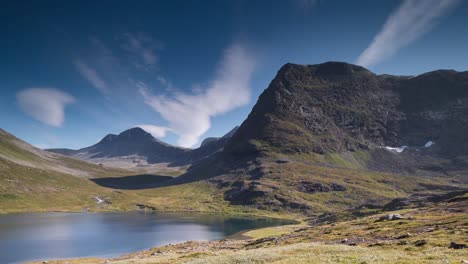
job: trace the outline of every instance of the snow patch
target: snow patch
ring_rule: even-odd
[[[409,147],[407,146],[395,147],[391,147],[387,146],[385,148],[389,150],[394,151],[398,153],[404,152],[403,151],[407,148]]]
[[[104,202],[104,200],[97,196],[95,197],[94,198],[98,204],[99,204]]]
[[[433,141],[429,141],[423,146],[426,148],[428,148],[435,144]]]

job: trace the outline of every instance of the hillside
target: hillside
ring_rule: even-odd
[[[460,190],[467,187],[467,179],[463,176],[468,168],[465,136],[468,131],[466,111],[468,107],[468,72],[436,71],[413,77],[377,75],[362,67],[341,62],[330,62],[316,65],[301,65],[287,64],[281,68],[267,89],[262,93],[250,114],[226,145],[222,153],[192,168],[189,172],[174,180],[174,184],[208,179],[224,191],[224,198],[234,204],[247,205],[268,210],[283,210],[287,208],[316,216],[321,212],[353,211],[363,206],[379,207],[390,199],[414,193],[442,193],[448,190]]]
[[[362,67],[350,64],[337,62],[328,62],[316,65],[301,65],[287,64],[281,68],[269,86],[262,94],[249,116],[226,148],[229,153],[243,155],[251,153],[271,151],[288,154],[312,154],[355,153],[360,151],[379,152],[383,149],[406,148],[399,156],[417,154],[421,157],[426,156],[449,159],[468,155],[468,143],[465,136],[468,131],[468,72],[441,70],[410,77],[383,75],[377,75]],[[388,152],[394,154],[396,150]]]
[[[37,169],[47,170],[51,170],[59,173],[68,174],[76,176],[88,178],[115,175],[123,175],[128,174],[128,171],[104,167],[79,160],[41,150],[19,139],[0,128],[0,158],[24,166]]]
[[[41,150],[34,147],[3,130],[0,131],[0,214],[5,213],[49,211],[70,211],[74,212],[87,211],[153,210],[162,211],[214,211],[230,213],[247,213],[260,215],[271,214],[253,209],[233,206],[222,199],[222,195],[213,184],[205,182],[197,182],[174,186],[162,187],[159,183],[182,173],[175,170],[159,169],[150,173],[140,169],[127,170],[98,165],[77,159]]]

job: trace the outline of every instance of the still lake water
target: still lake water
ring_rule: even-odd
[[[274,219],[230,218],[213,215],[197,214],[156,213],[152,214],[135,212],[129,213],[46,213],[24,214],[0,215],[0,263],[13,263],[31,260],[43,260],[91,256],[112,257],[131,252],[147,249],[156,246],[193,240],[212,240],[221,239],[244,230],[285,224],[289,222]]]

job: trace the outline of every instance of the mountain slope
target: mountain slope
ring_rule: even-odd
[[[468,130],[468,72],[460,72],[443,70],[427,73],[414,77],[407,77],[384,75],[377,75],[362,67],[350,64],[334,62],[315,65],[301,65],[287,64],[282,67],[273,81],[260,97],[252,112],[228,145],[228,151],[242,153],[261,150],[262,143],[281,152],[292,153],[303,152],[320,154],[347,151],[365,150],[385,146],[398,146],[421,147],[431,140],[436,143],[432,148],[436,154],[448,155],[468,154],[468,143],[464,136]]]
[[[129,175],[128,171],[109,168],[104,167],[68,157],[40,150],[0,129],[0,213],[10,212],[68,210],[80,211],[84,208],[97,209],[103,206],[96,203],[96,196],[118,199],[129,199],[129,195],[103,188],[91,182],[88,178]],[[111,209],[111,205],[106,205]]]
[[[287,64],[282,67],[267,89],[262,94],[248,117],[225,146],[224,151],[194,167],[187,173],[172,181],[175,183],[208,179],[225,192],[224,198],[234,204],[247,205],[270,210],[299,210],[311,215],[325,212],[352,211],[364,205],[377,207],[393,197],[401,197],[412,193],[439,192],[467,188],[467,179],[463,176],[468,170],[465,136],[468,132],[466,109],[468,109],[468,72],[437,71],[413,77],[377,75],[362,67],[341,62],[329,62],[316,65],[301,65]],[[459,142],[456,147],[449,142]]]
[[[154,189],[153,181],[143,188],[137,188],[133,186],[142,184],[141,179],[151,179],[157,182],[167,179],[172,174],[165,170],[157,170],[153,175],[141,170],[126,170],[97,165],[73,158],[40,150],[21,140],[3,130],[0,130],[0,213],[51,211],[79,211],[88,210],[95,211],[138,210],[144,208],[154,208],[160,211],[176,211],[193,210],[200,211],[225,210],[230,211],[242,209],[228,208],[228,204],[219,198],[216,188],[206,183],[195,183]],[[114,185],[98,184],[104,181],[125,183],[124,189]]]
[[[91,177],[99,177],[113,175],[124,175],[128,174],[128,171],[103,167],[98,165],[86,162],[61,155],[52,153],[38,149],[27,143],[19,139],[0,128],[0,158],[27,167],[58,172],[71,175],[90,178]]]

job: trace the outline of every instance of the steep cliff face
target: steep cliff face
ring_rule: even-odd
[[[301,65],[287,64],[281,68],[277,75],[260,97],[251,113],[227,145],[226,152],[241,155],[272,151],[282,153],[314,153],[321,154],[374,149],[387,146],[392,147],[408,146],[407,151],[426,151],[430,149],[432,154],[443,155],[468,155],[468,143],[465,135],[468,133],[468,72],[459,72],[444,70],[431,72],[414,77],[377,75],[362,67],[340,62],[328,62],[316,65]]]

